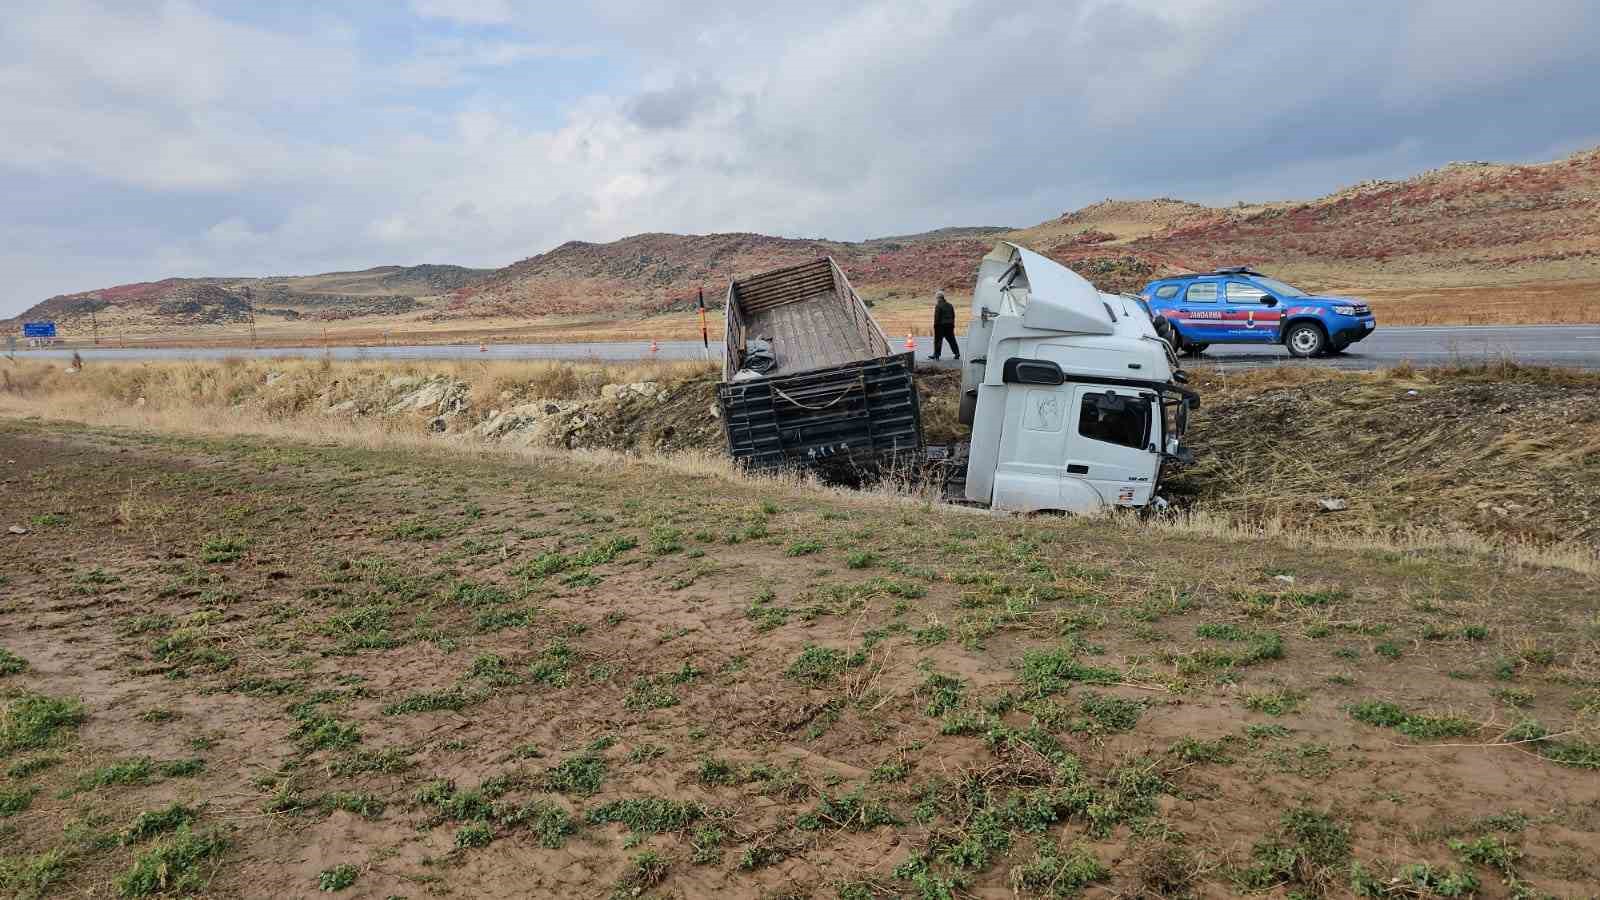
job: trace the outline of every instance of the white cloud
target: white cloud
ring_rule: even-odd
[[[411,8],[417,15],[427,18],[445,19],[468,24],[483,25],[505,24],[514,21],[515,15],[512,4],[504,0],[412,0]]]

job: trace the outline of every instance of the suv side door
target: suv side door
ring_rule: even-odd
[[[1283,315],[1275,300],[1270,305],[1266,302],[1272,294],[1245,279],[1232,278],[1226,284],[1224,298],[1230,341],[1254,343],[1271,343],[1277,341],[1279,321]]]
[[[1216,279],[1197,279],[1185,285],[1181,294],[1175,300],[1176,305],[1174,323],[1188,342],[1206,344],[1229,340],[1220,299],[1221,286]]]

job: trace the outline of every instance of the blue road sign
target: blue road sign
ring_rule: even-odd
[[[23,324],[23,336],[29,338],[53,338],[57,336],[56,324],[52,321],[44,322],[29,322]]]

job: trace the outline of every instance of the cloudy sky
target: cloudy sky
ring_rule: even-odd
[[[572,239],[605,240],[643,231],[749,231],[849,239],[958,224],[1027,224],[1104,197],[1175,196],[1209,202],[1316,195],[1365,178],[1402,176],[1455,159],[1543,160],[1600,143],[1600,4],[1590,0],[1284,0],[948,0],[763,4],[739,0],[597,0],[587,3],[490,0],[207,2],[203,0],[7,0],[0,26],[0,317],[50,295],[172,275],[302,273],[394,263],[505,264]]]

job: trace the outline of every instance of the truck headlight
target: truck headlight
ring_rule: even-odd
[[[1355,314],[1356,308],[1350,305],[1341,305],[1333,307],[1334,312],[1340,315],[1351,316]]]

